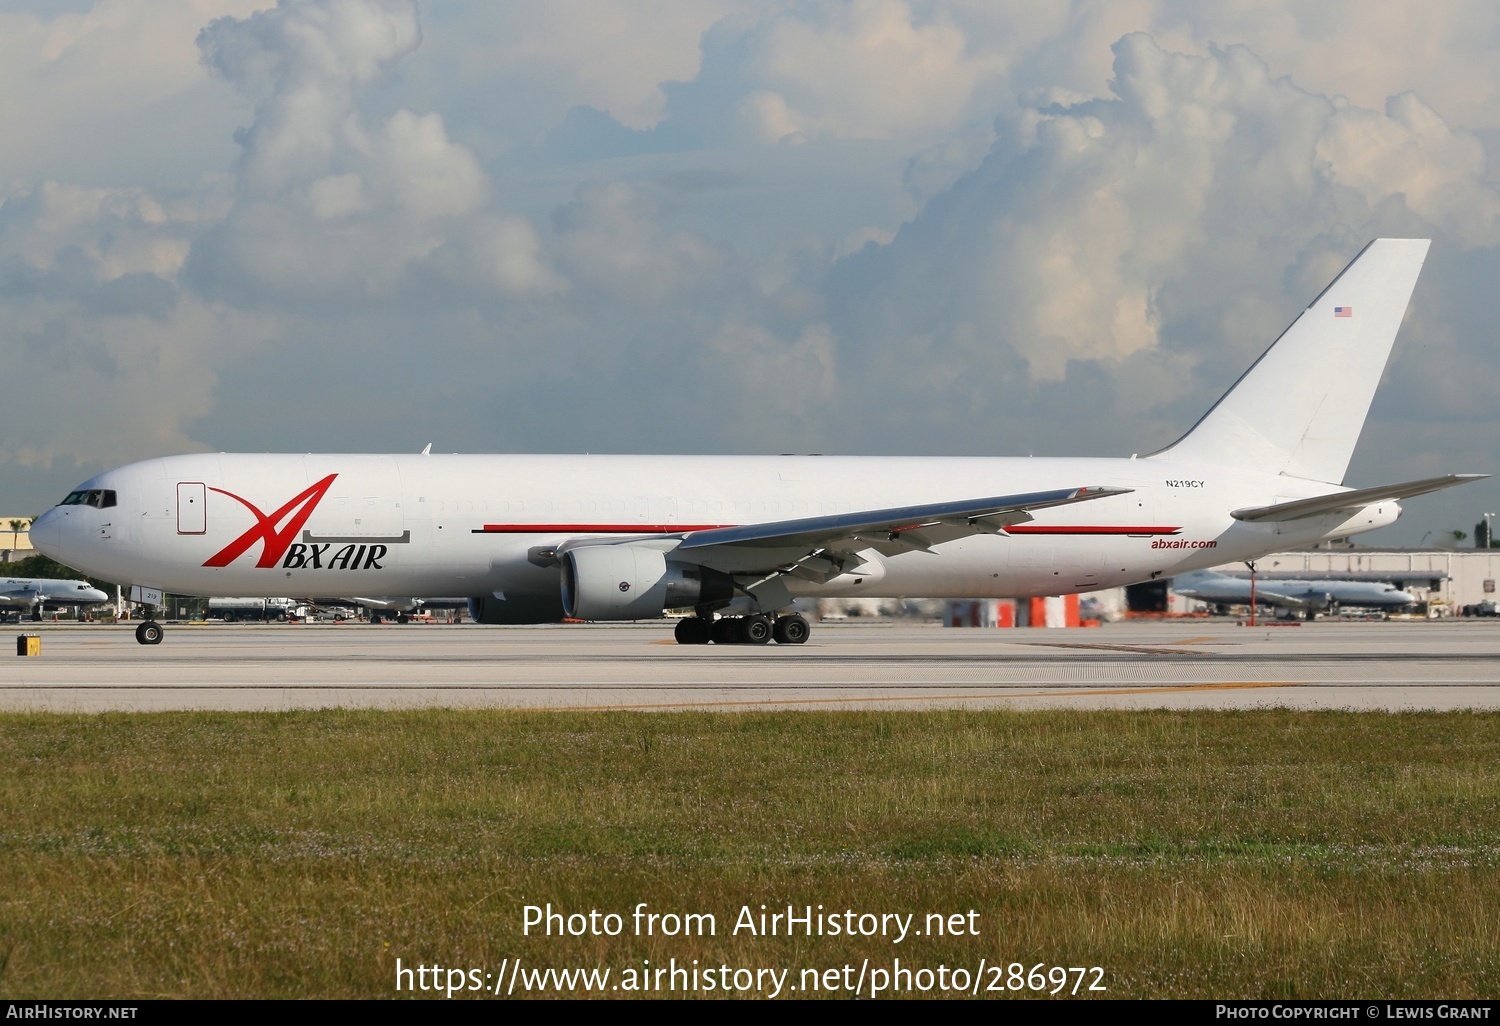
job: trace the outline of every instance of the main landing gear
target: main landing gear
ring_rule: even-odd
[[[756,614],[748,616],[724,617],[714,619],[698,616],[689,617],[679,620],[675,629],[675,638],[678,644],[691,645],[712,643],[719,644],[766,644],[773,640],[780,644],[801,644],[806,642],[810,633],[810,624],[800,613],[777,617],[773,620],[765,615]]]
[[[154,621],[148,620],[138,625],[135,630],[135,637],[138,643],[145,645],[156,645],[161,643],[164,632],[162,626]]]

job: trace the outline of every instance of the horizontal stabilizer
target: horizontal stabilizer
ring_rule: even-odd
[[[1487,474],[1456,474],[1441,477],[1347,491],[1264,506],[1244,508],[1232,511],[1231,515],[1234,519],[1247,522],[1288,521],[1342,513],[1352,514],[1374,503],[1411,497],[1489,477]]]

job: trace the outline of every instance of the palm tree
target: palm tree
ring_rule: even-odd
[[[10,519],[9,524],[13,533],[13,542],[12,549],[18,548],[18,537],[21,530],[29,527],[29,522],[24,519]]]

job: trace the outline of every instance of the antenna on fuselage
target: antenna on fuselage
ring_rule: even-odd
[[[421,455],[427,455],[431,453],[432,444],[430,441],[424,448],[421,452]]]

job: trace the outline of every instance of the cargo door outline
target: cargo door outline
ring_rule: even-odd
[[[299,540],[306,543],[356,544],[360,543],[409,544],[411,535],[402,507],[403,491],[397,461],[391,456],[356,455],[339,457],[310,456],[303,459],[308,481],[316,481],[330,474],[336,475],[334,483],[322,502],[315,508],[305,525]]]

